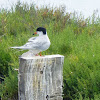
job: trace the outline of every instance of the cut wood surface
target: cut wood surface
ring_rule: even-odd
[[[48,55],[44,56],[40,56],[26,57],[20,57],[19,60],[20,58],[19,75],[18,79],[19,78],[18,82],[19,86],[19,100],[63,100],[62,95],[63,89],[62,91],[63,81],[63,70],[64,56],[60,55]]]

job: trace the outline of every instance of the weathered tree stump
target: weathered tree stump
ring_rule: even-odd
[[[64,56],[58,55],[48,55],[46,56],[37,56],[29,58],[30,57],[20,57],[19,76],[18,74],[19,81],[18,79],[19,91],[19,100],[63,100],[62,94],[63,90],[62,91],[63,81],[63,68]]]

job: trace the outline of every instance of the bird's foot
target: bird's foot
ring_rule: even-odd
[[[40,56],[42,56],[42,53],[40,51]]]
[[[38,54],[34,55],[37,56],[38,56]]]
[[[40,53],[35,55],[36,56],[40,56],[38,55],[42,56],[42,55],[41,51]]]

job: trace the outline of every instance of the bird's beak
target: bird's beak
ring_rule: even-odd
[[[34,33],[32,34],[34,35],[38,33],[36,32]]]

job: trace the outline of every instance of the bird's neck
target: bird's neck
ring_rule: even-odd
[[[41,34],[43,35],[39,34],[39,36],[44,37],[42,36],[47,36],[47,34],[45,35]]]

